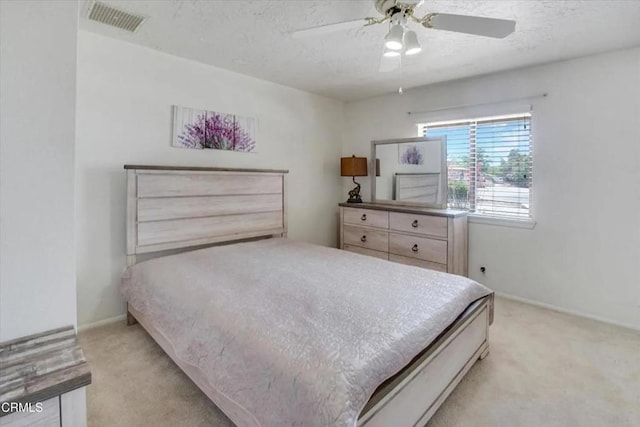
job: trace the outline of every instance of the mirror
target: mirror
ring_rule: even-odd
[[[446,137],[426,138],[426,137],[377,141],[372,141],[372,152],[370,169],[372,197],[372,202],[439,208],[447,208],[447,175],[446,152]]]

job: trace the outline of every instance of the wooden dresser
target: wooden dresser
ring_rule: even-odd
[[[458,210],[418,208],[366,203],[358,204],[340,203],[340,248],[345,250],[405,264],[466,276],[468,272],[467,212]]]

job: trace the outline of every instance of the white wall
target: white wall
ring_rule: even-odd
[[[533,100],[532,132],[534,136],[533,207],[537,224],[533,230],[476,224],[470,225],[470,276],[500,292],[640,329],[640,48],[574,60],[408,90],[402,95],[395,94],[346,104],[343,154],[369,156],[370,140],[417,136],[417,127],[406,112],[502,101],[548,92],[548,98]],[[369,188],[363,184],[363,195],[369,198]],[[487,273],[483,276],[478,269],[486,265]]]
[[[337,204],[343,197],[339,172],[343,103],[165,54],[156,51],[86,32],[80,31],[78,50],[77,151],[77,267],[79,324],[86,324],[116,316],[125,311],[118,289],[119,278],[125,266],[125,163],[215,166],[289,169],[289,237],[325,245],[337,245]],[[209,150],[205,151],[174,148],[170,147],[171,125],[171,108],[173,104],[251,116],[259,119],[258,154]]]
[[[16,2],[0,1],[0,342],[26,335],[76,323],[76,287],[74,225],[74,165],[76,78],[76,57],[78,6],[76,1],[34,1]]]

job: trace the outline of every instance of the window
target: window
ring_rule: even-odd
[[[449,208],[466,209],[479,217],[518,220],[531,220],[532,144],[530,128],[531,113],[525,113],[517,115],[482,118],[458,121],[428,123],[419,126],[421,135],[430,137],[447,136],[448,192],[448,204]]]

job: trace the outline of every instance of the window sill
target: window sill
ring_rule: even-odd
[[[536,225],[536,221],[532,219],[526,219],[522,220],[514,219],[494,218],[481,215],[473,214],[468,214],[468,222],[471,223],[499,226],[515,228],[529,229],[533,229]]]

